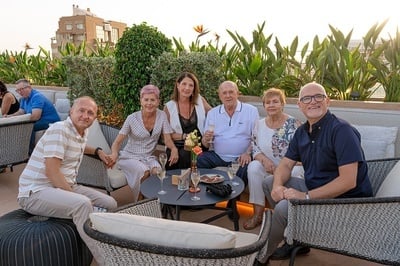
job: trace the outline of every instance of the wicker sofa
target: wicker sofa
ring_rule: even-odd
[[[90,219],[88,219],[84,226],[85,232],[91,237],[96,240],[98,247],[102,249],[105,255],[107,265],[253,265],[254,260],[259,253],[264,251],[271,224],[271,212],[267,211],[264,216],[262,227],[258,236],[250,233],[232,232],[237,237],[235,246],[232,248],[200,248],[176,247],[176,241],[171,240],[169,245],[164,245],[132,240],[128,240],[127,237],[119,237],[99,231],[94,228]],[[153,230],[153,225],[162,221],[161,215],[160,204],[157,199],[148,199],[121,208],[117,213],[127,213],[125,214],[155,217],[159,221],[151,224],[149,230]],[[186,233],[179,231],[177,227],[172,228],[165,228],[164,230],[174,234],[178,234],[179,238],[186,239],[191,232]],[[252,241],[243,242],[238,240],[239,237],[249,237],[245,235],[252,235]],[[166,220],[179,225],[186,222]],[[203,224],[190,223],[189,227],[195,227]],[[217,226],[205,225],[204,226],[216,227]],[[197,234],[190,237],[196,238]],[[155,241],[160,241],[156,237]],[[214,243],[206,242],[210,245]]]
[[[287,240],[290,244],[295,243],[301,245],[359,258],[388,265],[400,265],[400,231],[400,167],[399,158],[368,161],[368,169],[375,197],[367,198],[327,199],[293,200],[289,202],[287,234]],[[298,249],[295,249],[291,255],[290,265],[294,265],[294,260]]]
[[[1,118],[0,121],[0,168],[10,167],[11,171],[13,170],[13,166],[19,164],[27,162],[29,158],[28,151],[29,153],[29,145],[31,133],[33,129],[34,122],[29,120],[30,115],[18,117],[18,119],[26,118],[25,119],[18,121],[14,118]]]

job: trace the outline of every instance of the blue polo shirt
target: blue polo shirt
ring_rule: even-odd
[[[27,113],[32,113],[33,108],[34,109],[41,109],[42,113],[40,119],[35,122],[40,123],[53,123],[61,120],[54,106],[51,101],[46,98],[43,94],[38,91],[34,89],[32,89],[30,94],[29,97],[20,99],[20,108],[24,110],[26,114]]]
[[[310,190],[323,186],[338,177],[339,173],[339,166],[349,164],[354,162],[358,162],[358,166],[357,183],[356,187],[339,196],[340,197],[367,197],[372,196],[372,190],[368,175],[368,170],[361,144],[359,132],[347,122],[338,118],[329,111],[324,117],[313,126],[311,135],[309,132],[309,122],[305,123],[298,128],[290,144],[287,152],[285,156],[290,159],[296,161],[301,161],[305,171],[305,180],[307,188]]]

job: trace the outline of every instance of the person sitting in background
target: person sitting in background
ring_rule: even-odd
[[[191,152],[184,149],[184,143],[187,135],[195,130],[200,133],[198,135],[200,138],[204,132],[204,126],[206,114],[211,108],[207,101],[199,94],[200,90],[198,81],[195,75],[188,72],[183,72],[176,80],[173,93],[170,101],[165,104],[164,110],[169,120],[171,126],[174,131],[171,135],[175,145],[178,149],[179,155],[179,160],[175,163],[171,165],[167,164],[166,167],[167,170],[174,169],[183,169],[191,167]],[[169,159],[171,154],[171,150],[167,148],[167,155]]]
[[[289,144],[296,130],[301,124],[301,122],[288,114],[284,113],[284,106],[286,102],[286,98],[282,90],[274,88],[270,88],[264,92],[262,99],[263,105],[267,115],[266,117],[259,120],[254,131],[253,148],[253,160],[248,166],[247,173],[248,171],[249,203],[253,203],[253,216],[243,224],[244,229],[249,230],[253,229],[261,224],[265,205],[265,197],[261,182],[268,176],[273,176],[274,171],[282,157],[285,155]],[[304,172],[302,166],[295,166],[291,175],[297,177],[304,177]]]
[[[285,155],[281,160],[272,177],[267,177],[263,182],[263,188],[271,207],[274,208],[266,255],[256,261],[255,265],[266,264],[269,259],[284,259],[289,258],[291,252],[295,246],[286,243],[278,249],[276,248],[284,238],[284,231],[287,225],[288,213],[288,199],[318,199],[364,197],[372,197],[372,189],[369,179],[367,165],[361,143],[361,137],[359,132],[347,122],[338,118],[328,110],[329,99],[323,86],[317,83],[313,82],[305,85],[300,89],[298,104],[299,108],[308,120],[297,129]],[[304,179],[291,177],[292,171],[299,161],[304,165]],[[304,247],[299,250],[298,254],[309,252],[309,248]]]
[[[35,133],[38,131],[47,129],[51,123],[54,123],[60,121],[60,118],[52,102],[46,98],[43,94],[36,90],[32,88],[30,82],[25,79],[21,79],[16,82],[16,90],[22,97],[20,100],[20,109],[16,112],[10,116],[22,115],[29,113],[31,114],[30,120],[35,121],[31,137],[30,144],[30,153],[32,152],[35,144]]]
[[[17,99],[14,94],[9,91],[8,90],[5,84],[1,81],[0,82],[0,114],[5,115],[13,114],[14,113],[18,111],[20,107],[19,101]]]
[[[171,136],[173,132],[166,115],[164,111],[158,109],[159,103],[159,89],[153,85],[145,85],[140,92],[140,96],[141,110],[130,114],[126,119],[118,135],[114,141],[111,148],[112,153],[110,157],[112,165],[116,163],[119,155],[118,165],[125,175],[129,186],[133,193],[133,199],[136,203],[138,199],[140,190],[140,181],[155,173],[155,168],[160,167],[156,156],[153,155],[161,135],[163,135],[165,144],[171,151],[171,155],[168,161],[171,166],[178,161],[178,151],[173,142]],[[122,151],[120,151],[122,143],[128,137],[128,142]]]
[[[202,139],[202,146],[209,148],[212,141],[213,143],[213,150],[206,151],[199,155],[197,159],[197,168],[214,168],[220,166],[229,166],[233,161],[237,160],[240,165],[239,169],[236,174],[247,186],[247,167],[252,159],[251,157],[253,129],[259,118],[258,112],[257,108],[247,103],[243,103],[238,100],[239,92],[237,84],[231,81],[225,81],[218,87],[218,94],[222,104],[215,107],[210,110],[207,115],[205,127],[206,131]],[[213,131],[208,127],[214,125]]]
[[[84,153],[98,156],[105,164],[109,165],[108,157],[102,150],[86,145],[88,129],[97,116],[97,105],[93,99],[86,96],[75,100],[70,111],[70,115],[66,120],[55,123],[49,128],[38,142],[28,162],[19,179],[19,185],[18,202],[22,209],[34,215],[55,217],[66,219],[72,219],[80,236],[92,253],[99,266],[104,264],[104,255],[98,248],[94,240],[87,236],[82,226],[96,207],[104,208],[112,212],[117,206],[117,202],[110,196],[100,191],[76,183],[76,176]]]

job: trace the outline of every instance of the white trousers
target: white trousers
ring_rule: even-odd
[[[51,187],[33,193],[28,197],[19,198],[18,201],[21,208],[30,213],[36,215],[68,219],[72,219],[77,228],[78,233],[91,252],[98,265],[104,265],[104,257],[102,252],[97,247],[94,240],[91,238],[84,232],[83,225],[89,217],[89,214],[93,212],[93,206],[101,207],[111,211],[117,208],[117,203],[114,198],[94,189],[79,185],[73,185],[73,192]]]

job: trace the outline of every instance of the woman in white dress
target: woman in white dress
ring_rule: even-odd
[[[120,168],[124,173],[128,183],[133,193],[134,201],[137,201],[140,190],[140,181],[147,177],[156,170],[154,169],[160,166],[157,159],[153,154],[156,148],[159,139],[162,134],[166,145],[171,151],[171,155],[168,162],[172,164],[178,162],[178,151],[173,142],[171,135],[173,131],[169,123],[166,115],[164,111],[158,109],[159,103],[159,89],[153,85],[146,85],[141,89],[140,98],[141,110],[133,113],[126,118],[122,127],[111,148],[112,151],[111,158],[113,165],[118,160],[118,164]],[[128,140],[126,146],[120,151],[121,146],[126,137]]]
[[[265,205],[265,197],[262,186],[262,182],[265,177],[272,175],[279,162],[286,152],[289,144],[297,128],[300,126],[301,122],[283,111],[286,100],[283,90],[272,88],[265,91],[262,98],[263,103],[267,116],[256,123],[255,135],[253,137],[253,161],[249,164],[248,169],[249,202],[253,204],[253,216],[243,224],[244,229],[249,230],[253,229],[261,224]],[[301,165],[294,167],[292,172],[292,176],[303,177],[304,173],[303,167]]]

